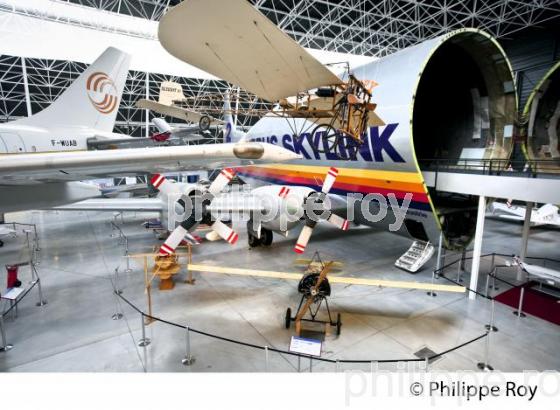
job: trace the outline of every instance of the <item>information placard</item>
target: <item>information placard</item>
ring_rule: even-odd
[[[307,355],[320,357],[321,355],[322,342],[320,340],[304,338],[295,336],[292,336],[289,351],[293,352]]]

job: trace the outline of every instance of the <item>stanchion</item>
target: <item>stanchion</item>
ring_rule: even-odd
[[[139,340],[138,345],[138,346],[143,347],[150,345],[151,341],[150,339],[146,337],[145,326],[144,314],[142,312],[141,314],[141,322],[142,338]]]
[[[115,308],[116,312],[111,316],[112,320],[119,320],[123,318],[123,314],[119,311],[119,302],[118,298],[119,292],[118,294],[116,288],[114,292],[115,298]]]
[[[497,333],[498,329],[495,325],[494,327],[495,309],[495,302],[493,298],[491,301],[491,312],[490,323],[486,325],[485,326],[486,329],[490,331],[490,330]]]
[[[526,316],[522,311],[524,298],[525,288],[523,285],[521,288],[519,303],[518,306],[518,310],[513,312],[513,313],[519,317],[526,317]]]
[[[269,355],[268,346],[264,346],[265,356],[265,372],[268,372],[269,368]]]
[[[7,343],[6,335],[4,325],[3,315],[0,315],[0,332],[1,336],[2,346],[0,346],[0,352],[6,352],[12,349],[13,345]]]
[[[36,304],[36,306],[40,307],[46,305],[48,302],[43,297],[41,282],[39,277],[36,278],[38,289],[39,300]]]
[[[309,372],[312,372],[313,360],[312,356],[310,356],[310,361]]]
[[[124,254],[126,261],[126,268],[125,273],[131,273],[132,271],[132,269],[130,267],[130,258],[128,257],[129,255],[129,248],[128,239],[129,238],[125,237],[125,250]]]
[[[489,363],[489,356],[490,342],[490,338],[491,332],[486,333],[486,342],[485,347],[484,362],[479,362],[477,365],[478,369],[486,371],[493,371],[494,369]]]
[[[192,356],[191,352],[190,335],[190,331],[188,326],[187,325],[185,334],[186,340],[186,348],[185,355],[181,362],[184,366],[189,366],[193,364],[195,360],[194,356]]]
[[[301,357],[298,353],[297,370],[298,374],[301,370]]]
[[[437,295],[433,289],[432,287],[432,290],[428,291],[427,294],[429,296],[436,297]],[[433,287],[435,280],[435,271],[432,272],[432,276],[431,283]]]
[[[121,289],[119,289],[119,267],[118,267],[116,268],[115,269],[115,292],[117,295],[121,295],[123,293]],[[128,261],[128,258],[127,259]]]
[[[461,263],[458,263],[457,276],[457,283],[462,283],[463,281],[461,277],[462,270],[461,269]]]

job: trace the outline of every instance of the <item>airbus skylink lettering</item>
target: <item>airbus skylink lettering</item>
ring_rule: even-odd
[[[323,159],[330,160],[338,160],[337,155],[327,149],[327,142],[323,137],[322,133],[316,133],[314,136],[310,133],[303,133],[298,137],[286,134],[281,137],[275,135],[253,138],[252,141],[270,143],[276,145],[280,144],[287,149],[301,155],[306,159],[313,160],[311,159],[319,160]],[[364,142],[359,148],[358,153],[355,157],[349,156],[351,161],[380,162],[385,162],[384,152],[392,162],[401,163],[405,161],[393,146],[389,140],[399,124],[396,123],[386,125],[381,132],[379,127],[370,127]],[[322,143],[324,154],[320,153],[318,149]]]

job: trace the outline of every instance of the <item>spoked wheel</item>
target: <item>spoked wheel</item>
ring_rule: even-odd
[[[341,325],[342,327],[341,319],[341,315],[339,312],[337,315],[336,329],[336,333],[338,337],[341,333]]]
[[[320,133],[321,137],[317,141],[317,146],[313,147],[320,153],[330,153],[335,154],[336,148],[340,135],[337,129],[329,124],[318,124],[312,132],[313,136]]]
[[[288,329],[290,328],[291,322],[291,308],[287,308],[286,314],[285,317],[285,328]]]
[[[316,135],[320,132],[321,138],[317,139],[317,146],[313,147],[320,153],[325,153],[334,154],[339,160],[355,160],[359,149],[359,143],[353,138],[342,131],[335,128],[329,124],[319,124],[313,131],[312,135]]]

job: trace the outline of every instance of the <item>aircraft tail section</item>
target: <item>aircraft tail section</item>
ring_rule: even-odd
[[[128,73],[131,56],[113,47],[109,47],[48,107],[33,116],[17,121],[22,124],[47,126],[82,127],[90,128],[105,132],[112,132],[114,127],[117,114]]]
[[[160,90],[158,102],[161,104],[169,106],[174,104],[174,102],[184,99],[184,95],[182,87],[179,83],[174,82],[170,81],[163,81],[160,86]]]
[[[236,143],[244,140],[247,135],[243,132],[237,130],[237,127],[233,117],[233,114],[231,106],[231,96],[229,92],[227,92],[224,99],[223,115],[223,119],[224,123],[222,129],[225,143],[232,142]]]

